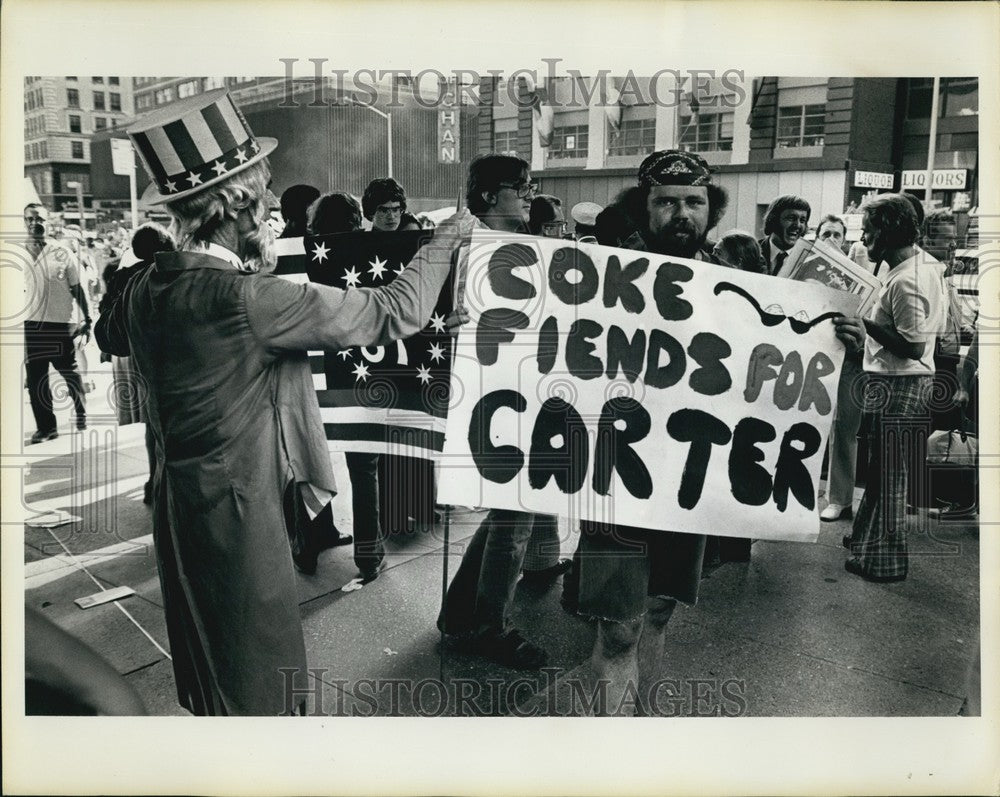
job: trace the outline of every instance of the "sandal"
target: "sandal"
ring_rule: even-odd
[[[476,652],[485,657],[499,664],[513,669],[536,670],[544,667],[548,660],[548,656],[545,650],[535,645],[523,637],[519,631],[512,630],[502,634],[492,633],[479,637],[476,644]]]

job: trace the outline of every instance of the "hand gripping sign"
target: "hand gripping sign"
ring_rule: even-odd
[[[816,505],[822,458],[833,415],[844,352],[831,318],[856,311],[858,297],[826,287],[737,271],[704,262],[586,244],[476,230],[471,241],[464,303],[471,317],[457,341],[438,501],[515,509],[656,529],[769,539],[814,540],[819,532]]]

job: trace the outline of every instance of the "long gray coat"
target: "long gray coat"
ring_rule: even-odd
[[[102,350],[130,356],[148,386],[148,411],[159,458],[154,494],[154,536],[179,701],[195,714],[274,715],[295,710],[285,684],[307,689],[305,652],[294,575],[282,512],[282,494],[289,482],[306,478],[332,491],[334,484],[320,482],[326,445],[305,351],[381,344],[416,333],[427,321],[449,269],[448,255],[432,260],[426,247],[389,288],[341,290],[317,285],[297,285],[270,275],[244,275],[223,260],[202,253],[159,253],[155,266],[131,282],[121,301],[99,320],[96,331]]]

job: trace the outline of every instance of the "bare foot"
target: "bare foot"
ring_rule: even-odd
[[[561,671],[555,668],[546,668],[542,671],[548,685],[518,705],[517,714],[524,716],[586,717],[593,716],[634,716],[640,699],[634,678],[615,683],[610,678],[600,676],[592,660],[588,659],[579,665],[567,671]]]

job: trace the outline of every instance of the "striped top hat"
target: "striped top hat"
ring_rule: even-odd
[[[184,198],[229,177],[266,157],[278,144],[274,138],[256,138],[226,89],[218,89],[173,103],[144,116],[126,130],[153,182],[151,189],[143,198],[146,203],[156,205]]]

